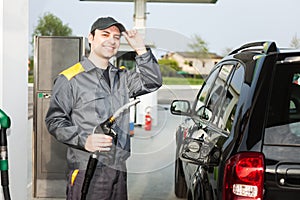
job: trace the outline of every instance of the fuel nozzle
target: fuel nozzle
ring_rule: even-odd
[[[112,125],[114,124],[115,120],[116,119],[112,116],[104,122],[94,128],[93,133],[96,134],[103,134],[108,135],[114,138],[116,135],[116,134],[112,129]]]
[[[108,134],[113,134],[115,133],[110,133],[111,131],[112,126],[117,118],[119,117],[121,113],[128,109],[132,106],[140,102],[140,100],[138,99],[135,100],[130,102],[121,107],[110,117],[104,122],[98,125],[94,128],[93,133],[100,133],[110,135]]]
[[[107,158],[103,161],[108,163],[106,164],[114,164],[115,159],[116,147],[118,140],[118,134],[114,131],[112,127],[115,122],[116,118],[117,118],[121,115],[120,114],[127,110],[132,106],[140,102],[139,98],[128,103],[121,107],[110,117],[107,120],[100,124],[95,127],[93,131],[94,134],[103,134],[111,136],[113,139],[113,144],[110,151],[106,152],[100,152],[100,154],[101,156],[102,154],[103,158]]]
[[[118,135],[112,128],[113,123],[114,125],[115,119],[112,115],[111,117],[104,122],[99,125],[95,127],[93,133],[96,134],[104,134],[112,137],[113,144],[111,147],[110,151],[106,152],[96,152],[96,154],[101,155],[103,160],[105,163],[106,164],[114,164],[115,159],[116,147],[118,140]]]
[[[0,109],[0,163],[1,179],[1,183],[3,190],[4,199],[6,200],[10,200],[9,182],[8,165],[8,161],[7,142],[7,136],[6,131],[9,127],[10,128],[11,123],[10,119],[6,114],[5,112]]]

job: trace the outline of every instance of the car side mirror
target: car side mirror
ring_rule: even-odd
[[[185,100],[174,100],[171,104],[170,110],[172,114],[177,115],[184,115],[189,116],[190,114],[190,105],[189,101]]]
[[[197,112],[197,115],[202,119],[206,121],[209,121],[211,119],[212,115],[212,111],[207,108],[206,106],[203,106],[199,108]]]

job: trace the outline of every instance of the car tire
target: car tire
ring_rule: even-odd
[[[187,186],[185,180],[184,173],[183,175],[182,163],[178,157],[175,162],[175,193],[176,197],[181,198],[185,198],[187,194]]]

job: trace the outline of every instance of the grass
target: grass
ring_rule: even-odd
[[[184,78],[170,77],[163,77],[163,84],[168,85],[202,85],[204,80],[200,78],[186,78],[182,77]]]

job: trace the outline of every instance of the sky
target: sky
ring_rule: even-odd
[[[188,51],[188,43],[191,43],[194,35],[200,36],[203,40],[207,42],[209,51],[221,55],[223,55],[226,48],[236,48],[248,42],[267,40],[275,41],[279,47],[289,47],[293,37],[300,37],[300,0],[218,0],[216,4],[192,4],[170,3],[147,3],[146,40],[156,46],[167,51]],[[134,24],[133,18],[134,10],[134,2],[103,2],[71,0],[29,0],[29,34],[31,35],[38,22],[38,19],[48,12],[53,14],[59,18],[73,30],[73,35],[80,36],[87,36],[89,32],[91,25],[98,17],[105,16],[111,16],[123,24],[128,29],[133,28]]]

